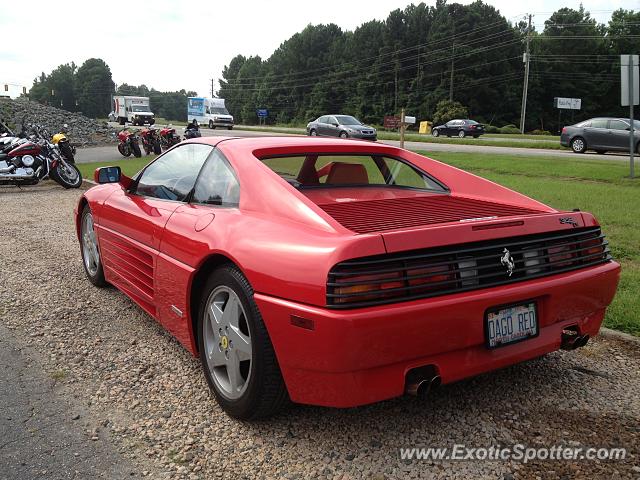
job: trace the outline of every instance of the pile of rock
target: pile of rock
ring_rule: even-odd
[[[87,117],[79,113],[71,112],[24,99],[11,100],[7,99],[0,99],[0,118],[14,130],[19,132],[23,117],[26,124],[36,124],[43,127],[52,134],[59,132],[64,124],[68,125],[67,131],[71,142],[78,146],[89,146],[115,142],[115,130],[104,121],[99,121]]]

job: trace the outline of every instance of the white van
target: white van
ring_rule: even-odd
[[[196,97],[188,97],[187,119],[189,123],[195,118],[201,126],[207,126],[212,129],[219,127],[225,127],[230,130],[234,127],[234,117],[230,115],[225,106],[225,100],[218,98]]]

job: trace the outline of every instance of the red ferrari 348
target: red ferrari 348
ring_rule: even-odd
[[[98,184],[82,195],[75,214],[85,272],[95,286],[114,285],[163,325],[193,354],[199,356],[207,380],[220,406],[233,417],[248,418],[270,415],[289,402],[349,408],[410,393],[423,395],[429,388],[537,357],[556,350],[577,348],[598,332],[606,309],[615,294],[620,270],[593,215],[578,211],[559,211],[496,184],[434,160],[392,146],[352,140],[308,138],[233,138],[211,137],[182,142],[155,159],[131,179],[115,167],[99,168],[94,175]]]

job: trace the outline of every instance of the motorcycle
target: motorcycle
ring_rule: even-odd
[[[157,155],[161,153],[161,142],[160,138],[158,134],[158,130],[154,127],[141,129],[140,133],[142,140],[142,145],[147,156],[153,151]]]
[[[68,125],[64,124],[60,132],[52,136],[52,144],[57,145],[65,159],[71,163],[75,163],[75,159],[76,147],[71,145],[66,135]]]
[[[198,127],[193,127],[189,126],[185,129],[184,133],[185,139],[198,138],[202,136]]]
[[[169,125],[159,130],[161,131],[159,133],[160,137],[161,147],[166,150],[177,144],[181,142],[180,136],[176,134],[176,129]]]
[[[45,131],[34,126],[32,129],[33,133],[26,138],[17,138],[12,142],[4,147],[0,153],[0,185],[34,185],[45,179],[50,178],[65,188],[78,188],[82,183],[82,175],[76,166],[65,159],[57,147],[48,141],[48,136]],[[23,125],[23,133],[26,133]]]
[[[117,147],[119,152],[125,157],[129,157],[133,153],[134,157],[141,158],[141,151],[137,134],[134,132],[125,129],[117,133],[119,142]]]

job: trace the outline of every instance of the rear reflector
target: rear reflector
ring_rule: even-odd
[[[313,320],[308,319],[301,317],[293,315],[291,315],[290,318],[290,323],[295,326],[306,329],[310,330],[314,330],[315,329],[315,325]]]

